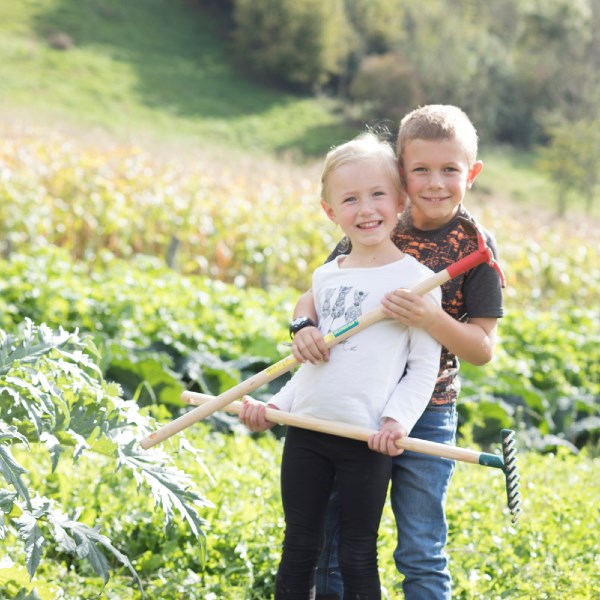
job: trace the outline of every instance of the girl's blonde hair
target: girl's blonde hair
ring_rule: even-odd
[[[321,177],[321,198],[327,203],[328,185],[328,179],[330,174],[341,166],[355,161],[374,160],[379,161],[388,171],[395,188],[401,194],[402,188],[398,166],[393,148],[389,143],[381,139],[372,133],[366,132],[349,141],[331,149],[326,156]]]

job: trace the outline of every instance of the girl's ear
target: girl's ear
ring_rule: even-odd
[[[473,165],[469,171],[467,178],[467,189],[471,188],[476,178],[483,169],[483,161],[476,161]]]
[[[331,221],[337,224],[337,222],[334,211],[331,207],[326,201],[322,199],[321,201],[321,205],[324,211],[328,217]]]

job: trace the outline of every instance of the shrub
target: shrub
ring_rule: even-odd
[[[366,57],[361,63],[357,74],[350,85],[350,97],[361,106],[368,117],[391,119],[394,124],[399,123],[400,119],[415,106],[422,104],[423,96],[419,76],[403,57],[394,53],[389,53],[382,55],[374,55]]]
[[[346,43],[348,27],[342,1],[324,2],[317,0],[236,0],[234,10],[235,31],[232,37],[239,62],[264,77],[286,82],[309,89],[326,82],[332,74],[338,73],[340,65],[348,53]]]

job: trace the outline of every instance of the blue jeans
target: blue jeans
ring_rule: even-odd
[[[402,584],[405,600],[446,600],[451,598],[451,580],[445,548],[447,537],[447,525],[444,508],[447,492],[455,466],[455,461],[413,452],[406,451],[393,460],[391,496],[392,507],[396,521],[398,540],[394,556],[397,569],[405,577]],[[335,492],[331,500],[326,519],[325,542],[317,570],[317,596],[343,599],[343,588],[337,558],[337,549],[339,530],[339,507]],[[411,432],[411,437],[454,445],[456,437],[457,410],[453,407],[429,407],[423,414]]]

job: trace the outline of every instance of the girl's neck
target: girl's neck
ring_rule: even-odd
[[[370,247],[353,246],[348,256],[339,264],[341,268],[370,268],[383,266],[402,259],[405,255],[390,239],[390,243],[384,246]]]

